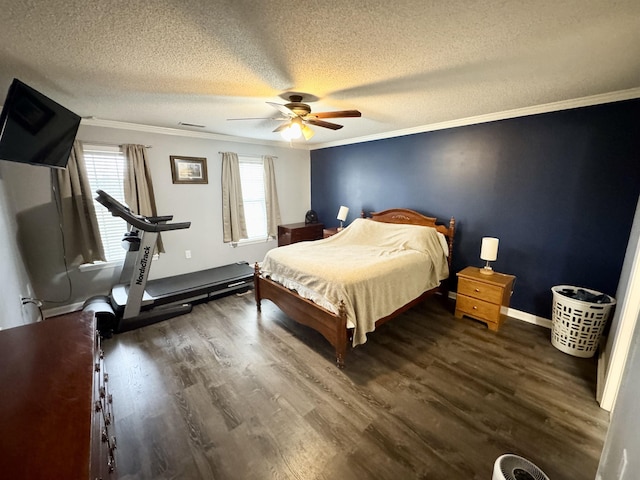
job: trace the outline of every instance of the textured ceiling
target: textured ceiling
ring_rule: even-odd
[[[314,1],[182,0],[3,0],[0,18],[0,102],[15,76],[82,116],[277,141],[280,135],[271,132],[280,123],[272,120],[227,121],[232,117],[277,117],[277,111],[264,102],[287,103],[279,96],[287,91],[306,92],[319,99],[311,104],[313,111],[359,109],[363,118],[338,119],[345,128],[335,131],[314,127],[316,134],[309,144],[339,141],[486,114],[626,90],[640,88],[640,0],[432,1],[318,0]],[[204,129],[180,127],[179,122],[205,125]]]

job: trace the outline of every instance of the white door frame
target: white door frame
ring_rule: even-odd
[[[617,321],[617,328],[612,328],[611,332],[615,336],[607,340],[606,346],[600,355],[598,366],[598,400],[602,409],[609,411],[613,410],[622,378],[622,376],[629,352],[634,330],[640,316],[640,199],[639,199],[625,258],[625,264],[628,257],[632,258],[628,279],[624,279],[624,264],[621,282],[627,282],[618,286],[618,292],[623,293],[624,297],[618,299],[616,311],[614,317]]]

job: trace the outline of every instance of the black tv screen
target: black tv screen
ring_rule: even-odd
[[[59,168],[66,167],[71,149],[77,133],[81,118],[77,115],[19,80],[14,79],[9,89],[0,118],[0,159],[5,160]]]

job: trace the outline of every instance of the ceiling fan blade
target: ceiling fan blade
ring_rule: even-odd
[[[274,128],[273,132],[279,132],[283,130],[288,127],[289,127],[290,123],[288,120],[280,125],[275,129]]]
[[[344,126],[333,123],[323,121],[312,118],[305,119],[306,123],[322,127],[327,128],[334,130],[337,130],[343,128],[343,127]]]
[[[314,132],[311,128],[306,125],[303,125],[301,129],[301,131],[306,141],[313,137],[315,133]]]
[[[285,115],[290,118],[297,116],[295,113],[284,105],[279,104],[274,102],[265,102],[275,108]]]
[[[314,113],[309,114],[317,118],[338,118],[357,117],[361,117],[361,112],[357,110],[343,110],[345,111],[322,112]]]
[[[274,120],[281,121],[288,120],[288,118],[278,117],[249,117],[245,118],[229,118],[225,119],[228,121],[243,120]]]

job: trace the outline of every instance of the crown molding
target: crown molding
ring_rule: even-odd
[[[108,128],[166,135],[222,141],[229,142],[236,142],[246,144],[250,144],[267,145],[277,147],[284,147],[297,149],[310,150],[307,146],[290,145],[289,143],[255,139],[244,137],[226,135],[207,132],[203,132],[156,126],[111,120],[100,119],[95,117],[85,117],[81,119],[81,125]]]
[[[310,150],[314,150],[391,138],[452,128],[532,115],[548,113],[577,108],[640,98],[640,87],[631,89],[607,93],[527,107],[503,111],[437,123],[366,136],[319,144],[310,145]]]
[[[419,126],[376,134],[316,144],[296,144],[211,133],[156,126],[102,119],[91,117],[82,118],[81,123],[83,125],[177,136],[250,144],[267,145],[277,147],[285,147],[308,151],[391,138],[489,122],[546,113],[640,98],[640,87],[629,89],[533,106],[514,109]]]

